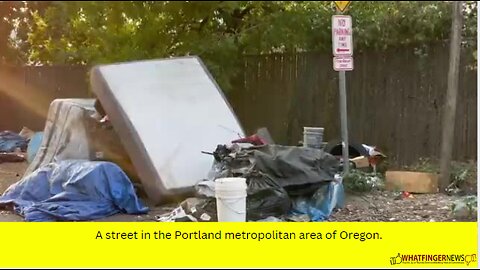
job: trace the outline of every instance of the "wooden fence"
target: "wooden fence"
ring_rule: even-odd
[[[347,72],[348,126],[350,141],[379,146],[390,158],[393,164],[400,165],[411,164],[421,157],[438,158],[441,140],[442,110],[446,90],[449,56],[448,43],[429,47],[428,55],[418,56],[413,48],[392,49],[386,52],[368,52],[355,55],[353,72]],[[249,133],[262,126],[268,127],[274,139],[281,144],[295,144],[302,139],[303,126],[319,126],[325,128],[325,140],[340,138],[340,127],[338,91],[338,73],[334,72],[332,66],[332,58],[329,54],[304,53],[292,55],[270,55],[245,57],[243,77],[238,81],[237,88],[229,96],[235,111]],[[469,65],[472,61],[472,52],[464,51],[462,55],[457,111],[455,133],[454,160],[477,160],[477,81],[476,70],[470,70]]]
[[[79,66],[64,66],[20,67],[2,66],[0,69],[0,130],[12,130],[18,132],[24,126],[28,127],[35,130],[43,130],[45,123],[46,113],[48,110],[50,102],[56,98],[83,98],[91,96],[88,90],[87,71],[87,67]]]
[[[368,52],[355,54],[355,70],[347,73],[348,113],[348,125],[351,141],[379,146],[389,156],[392,163],[398,165],[411,164],[421,157],[438,158],[441,138],[442,110],[447,84],[448,62],[448,45],[442,44],[430,47],[427,56],[418,56],[413,48],[392,49],[385,52]],[[226,95],[248,133],[264,126],[268,128],[274,140],[281,144],[296,144],[302,137],[303,126],[320,126],[325,128],[325,140],[340,138],[340,127],[338,99],[338,74],[332,70],[332,57],[328,54],[302,53],[289,55],[283,54],[245,57],[243,75],[234,82],[234,90]],[[89,97],[87,78],[88,67],[57,67],[1,67],[2,71],[18,82],[17,86],[0,81],[0,130],[8,129],[18,131],[23,126],[42,131],[46,116],[32,111],[32,102],[47,111],[50,100],[57,98],[78,98]],[[476,71],[469,68],[472,58],[471,52],[463,52],[462,58],[456,122],[454,156],[456,160],[476,160],[477,146],[477,80]],[[11,95],[18,92],[18,84],[27,88],[21,95]]]

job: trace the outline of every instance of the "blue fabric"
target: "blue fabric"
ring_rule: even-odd
[[[13,203],[16,212],[24,217],[28,221],[53,221],[62,220],[69,221],[92,220],[105,217],[119,213],[138,214],[146,214],[149,210],[139,199],[135,193],[134,187],[124,172],[115,164],[108,162],[96,162],[80,160],[68,160],[50,164],[40,168],[8,188],[0,198],[0,205]]]
[[[33,161],[41,145],[43,137],[43,132],[38,132],[36,133],[35,133],[28,144],[27,155],[27,159],[28,163],[34,162]]]
[[[10,131],[4,131],[0,132],[0,152],[14,152],[16,148],[20,148],[23,152],[27,149],[28,141],[24,138],[18,134]]]
[[[344,193],[343,184],[339,183],[335,181],[330,181],[321,186],[315,193],[312,197],[308,198],[304,197],[297,197],[293,202],[293,207],[292,214],[306,214],[310,217],[311,221],[323,221],[327,220],[335,208],[340,208],[344,207]]]

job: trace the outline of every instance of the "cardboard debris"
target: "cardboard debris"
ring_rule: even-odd
[[[401,171],[387,171],[386,176],[385,189],[392,191],[405,191],[413,193],[438,193],[438,175],[430,173],[417,172]]]
[[[356,168],[365,168],[370,166],[369,160],[368,157],[362,156],[358,156],[360,157],[357,157],[350,159],[355,165]]]

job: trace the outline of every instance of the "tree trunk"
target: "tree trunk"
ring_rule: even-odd
[[[448,85],[446,98],[444,108],[443,128],[442,137],[441,157],[440,162],[440,192],[446,192],[446,189],[450,183],[450,162],[451,162],[454,139],[455,120],[459,75],[460,54],[461,46],[462,16],[462,10],[463,2],[461,1],[451,3],[453,6],[452,18],[453,16],[450,45],[450,54],[448,78]]]

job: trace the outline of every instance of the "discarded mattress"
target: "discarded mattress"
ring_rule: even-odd
[[[0,152],[13,152],[18,148],[22,151],[23,151],[27,150],[28,140],[18,134],[11,131],[3,131],[1,132],[0,133]]]
[[[199,58],[195,57],[185,57],[135,62],[98,66],[92,69],[91,74],[92,89],[97,96],[116,130],[138,173],[147,194],[151,202],[158,203],[173,197],[193,192],[195,184],[206,177],[211,167],[211,157],[200,152],[216,148],[217,144],[227,143],[244,136],[244,132],[230,106],[217,85]]]
[[[98,219],[119,213],[138,214],[145,214],[149,210],[137,197],[132,184],[126,175],[117,165],[107,162],[97,162],[73,160],[67,160],[56,163],[52,163],[42,167],[8,188],[0,198],[0,206],[4,205],[13,204],[16,212],[20,215],[24,216],[26,221],[77,221]]]
[[[94,105],[94,99],[56,99],[51,104],[48,112],[42,140],[41,144],[35,156],[23,176],[27,176],[37,169],[50,163],[71,159],[79,159],[89,160],[91,157],[87,135],[86,126],[84,119],[91,116],[95,113]]]
[[[97,112],[94,107],[95,99],[56,99],[51,104],[48,114],[45,128],[43,133],[37,133],[32,138],[28,151],[28,156],[32,160],[24,176],[27,176],[37,169],[50,163],[72,159],[98,161],[109,161],[114,163],[121,167],[130,179],[134,182],[138,182],[137,175],[129,158],[114,129],[101,123],[94,117]],[[33,143],[37,143],[41,138],[41,143],[39,147]]]

